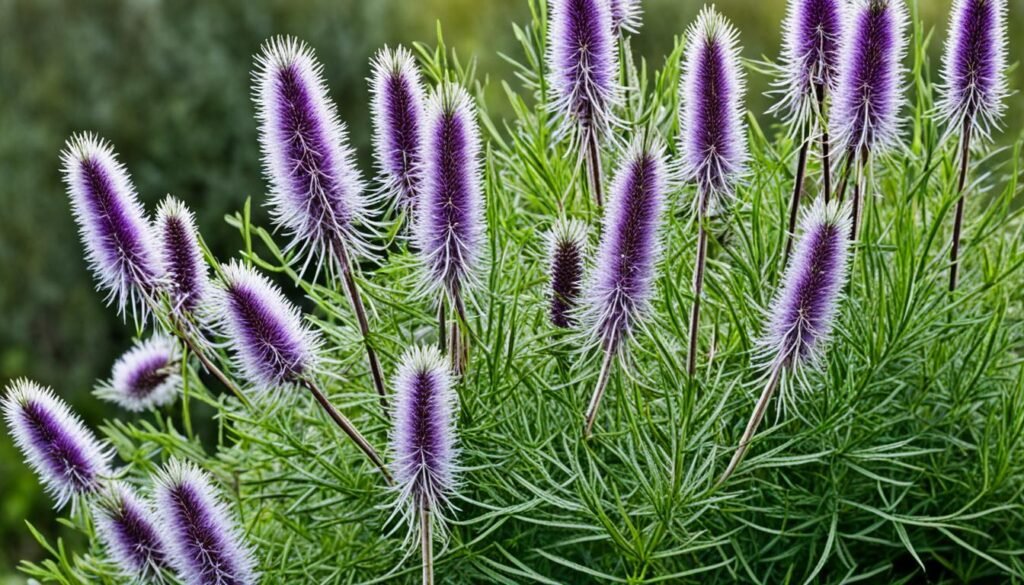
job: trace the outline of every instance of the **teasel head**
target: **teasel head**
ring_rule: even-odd
[[[549,317],[553,325],[564,328],[572,327],[576,321],[576,312],[582,290],[584,271],[584,261],[587,251],[588,228],[584,222],[573,219],[559,218],[547,236],[549,272]]]
[[[398,496],[399,511],[411,522],[422,507],[438,514],[449,506],[449,499],[456,489],[458,452],[455,421],[457,398],[453,388],[453,377],[447,361],[435,346],[418,346],[410,349],[402,357],[393,385],[395,392],[393,420],[394,424],[390,439],[390,447],[392,454],[392,471]]]
[[[415,201],[419,179],[418,175],[423,139],[423,112],[425,97],[421,75],[412,53],[404,47],[399,46],[395,49],[385,48],[380,50],[372,61],[372,75],[370,82],[375,156],[384,193],[398,208],[410,212]]]
[[[847,6],[836,87],[830,107],[830,130],[836,142],[838,151],[857,154],[868,152],[875,156],[883,153],[898,143],[900,126],[899,112],[903,102],[902,62],[906,52],[907,40],[905,33],[907,17],[903,0],[851,0]]]
[[[185,204],[169,194],[159,205],[154,223],[154,228],[159,256],[165,278],[164,285],[169,295],[173,310],[181,314],[189,315],[194,314],[204,301],[210,286],[207,265],[200,247],[194,214]]]
[[[167,544],[169,562],[186,585],[226,584],[251,585],[258,582],[257,564],[252,552],[233,520],[229,511],[208,475],[192,464],[172,458],[154,478],[154,493],[155,507]]]
[[[475,281],[475,273],[480,263],[486,236],[485,206],[480,138],[473,101],[464,88],[445,81],[428,98],[425,110],[423,171],[415,224],[416,242],[425,267],[424,286],[428,289],[442,288],[450,297]]]
[[[318,360],[319,338],[304,324],[299,309],[287,300],[279,288],[254,269],[235,260],[221,268],[223,282],[215,288],[212,296],[213,318],[216,327],[227,341],[234,354],[237,366],[242,376],[257,389],[272,390],[298,381],[314,371]]]
[[[134,583],[162,582],[161,571],[169,568],[167,554],[168,548],[149,503],[138,496],[132,487],[122,481],[113,481],[106,484],[100,491],[92,506],[97,531],[109,555],[125,576]]]
[[[615,31],[621,35],[628,33],[636,34],[639,30],[642,23],[641,19],[642,13],[641,0],[610,0],[610,7],[612,24]]]
[[[305,269],[311,261],[319,267],[333,257],[334,247],[341,243],[359,256],[370,252],[358,225],[367,225],[366,202],[363,193],[364,185],[344,125],[340,119],[323,78],[323,68],[308,45],[292,37],[274,37],[263,44],[253,76],[253,94],[257,109],[264,173],[270,185],[270,204],[273,221],[292,237],[287,250],[295,250]]]
[[[680,167],[683,178],[698,186],[698,211],[702,214],[717,207],[731,196],[748,158],[744,118],[744,104],[745,78],[741,67],[737,30],[712,7],[704,7],[686,34],[686,50],[680,86]]]
[[[1005,100],[1008,93],[1006,81],[1006,53],[1007,49],[1006,26],[1006,0],[954,0],[942,64],[942,79],[938,107],[940,116],[947,124],[950,132],[959,131],[965,123],[976,123],[977,134],[987,140],[993,130],[997,129],[1005,109]]]
[[[93,133],[74,134],[67,141],[61,155],[63,177],[89,265],[100,289],[107,293],[106,301],[115,305],[120,315],[126,315],[129,308],[137,321],[145,321],[149,313],[148,303],[160,281],[161,273],[155,243],[142,206],[126,169],[118,160],[111,145]]]
[[[847,279],[850,244],[851,215],[848,204],[841,206],[836,202],[826,203],[819,197],[802,219],[799,239],[791,262],[786,268],[780,288],[769,308],[766,331],[760,343],[760,350],[770,362],[771,368],[784,367],[792,369],[815,360],[828,340]]]
[[[181,363],[181,352],[176,341],[169,337],[157,334],[142,342],[138,343],[115,362],[111,379],[95,391],[97,396],[115,403],[128,411],[137,412],[166,405],[174,401],[182,388]]]
[[[610,0],[552,0],[548,27],[547,59],[551,92],[550,98],[553,111],[572,122],[561,127],[575,132],[578,139],[590,133],[603,136],[613,120],[613,109],[621,99],[618,57]]]
[[[811,123],[813,117],[819,114],[817,104],[819,100],[818,91],[831,94],[835,88],[844,20],[845,0],[790,0],[783,25],[784,43],[779,78],[775,84],[780,99],[768,112],[781,114],[794,128]]]
[[[103,446],[66,403],[50,390],[26,379],[17,379],[8,384],[2,404],[5,419],[13,439],[28,464],[39,477],[44,489],[55,501],[56,506],[59,510],[78,496],[94,493],[110,473],[111,452]]]
[[[606,352],[614,353],[622,350],[624,342],[648,311],[655,284],[657,262],[660,252],[660,233],[668,180],[664,146],[658,138],[646,140],[637,136],[624,154],[614,179],[603,221],[602,235],[588,288],[588,299],[584,317],[593,337]]]

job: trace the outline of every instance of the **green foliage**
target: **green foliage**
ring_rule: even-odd
[[[486,185],[489,254],[488,277],[470,296],[471,368],[458,385],[463,481],[447,542],[436,559],[442,583],[673,583],[952,582],[1024,580],[1024,223],[1020,204],[1021,142],[990,153],[976,166],[967,208],[962,285],[953,295],[946,291],[948,244],[955,193],[955,144],[942,142],[931,115],[932,89],[924,29],[916,25],[907,148],[876,167],[849,290],[838,317],[839,330],[819,368],[791,382],[799,399],[794,408],[769,416],[743,465],[724,486],[713,487],[743,429],[764,374],[751,357],[767,304],[778,283],[795,145],[785,137],[774,138],[751,117],[751,171],[730,213],[717,222],[709,260],[699,374],[692,380],[685,373],[686,326],[696,231],[685,185],[673,191],[653,318],[612,380],[592,441],[582,441],[583,410],[598,373],[598,356],[579,351],[577,336],[552,329],[546,319],[543,231],[557,217],[561,198],[567,214],[598,223],[583,182],[574,176],[576,154],[552,140],[553,121],[544,108],[544,2],[531,0],[532,22],[514,30],[523,54],[511,59],[517,80],[500,83],[513,116],[499,120],[480,104],[487,146]],[[187,457],[214,474],[258,554],[267,583],[362,583],[418,581],[417,554],[405,546],[404,528],[388,524],[394,497],[356,449],[303,393],[249,410],[192,374],[178,409],[133,421],[111,420],[102,427],[133,481],[146,485],[147,475],[170,456]],[[273,235],[247,204],[229,217],[243,258],[305,295],[304,307],[327,339],[332,363],[324,388],[376,446],[384,446],[388,428],[372,389],[359,334],[340,283],[304,280],[293,271]],[[360,279],[373,326],[373,342],[389,372],[406,346],[435,342],[435,318],[428,303],[412,294],[415,259],[403,243],[393,242],[379,266],[366,267]],[[620,140],[641,129],[662,133],[675,153],[678,62],[684,48],[679,40],[660,70],[624,48],[628,94]],[[30,529],[50,558],[20,567],[36,579],[58,583],[116,583],[86,516],[65,520],[91,544],[71,549]],[[436,47],[416,46],[431,81],[450,75],[483,96],[474,61],[461,60],[440,41]],[[605,168],[614,168],[615,152],[608,152]]]

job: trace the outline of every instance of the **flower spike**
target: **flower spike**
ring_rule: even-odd
[[[165,285],[170,295],[173,309],[182,314],[191,315],[203,304],[210,287],[207,265],[200,247],[194,214],[179,200],[169,195],[158,206],[155,223],[155,230],[160,257],[166,277]]]
[[[386,47],[378,52],[372,62],[372,76],[370,82],[372,98],[372,117],[374,132],[374,149],[384,194],[398,207],[411,213],[418,188],[418,168],[420,164],[423,138],[423,112],[425,97],[421,75],[411,51],[401,46],[393,50]]]
[[[104,543],[109,554],[125,576],[139,583],[162,582],[161,572],[168,568],[168,548],[162,532],[158,527],[154,513],[148,502],[142,500],[127,483],[115,481],[104,487],[93,506],[93,514],[100,538]]]
[[[166,405],[174,401],[182,387],[181,366],[181,352],[176,342],[170,338],[162,335],[156,335],[137,345],[120,357],[114,365],[111,380],[99,388],[96,393],[99,397],[117,404],[128,411],[137,412]]]
[[[588,229],[586,224],[578,220],[562,218],[556,221],[548,235],[549,277],[549,316],[552,324],[558,327],[567,328],[575,324],[576,320],[575,312],[582,292],[584,269],[584,260],[587,254],[587,245]]]

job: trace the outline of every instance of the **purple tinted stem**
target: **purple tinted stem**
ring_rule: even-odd
[[[968,171],[970,153],[969,149],[971,134],[971,121],[969,117],[965,117],[961,140],[962,142],[960,156],[961,161],[957,192],[958,196],[955,214],[952,246],[950,254],[950,270],[949,289],[952,293],[956,288],[958,281],[959,252],[965,201],[965,190]]]
[[[699,219],[700,223],[698,238],[698,246],[693,284],[693,291],[694,299],[691,311],[689,330],[689,343],[687,372],[692,377],[696,371],[697,346],[698,342],[698,329],[707,250],[707,234],[702,213]]]
[[[716,486],[720,485],[726,481],[736,469],[742,460],[758,427],[764,416],[771,398],[778,386],[782,373],[782,366],[776,366],[772,371],[769,379],[756,405],[753,413],[741,438],[737,449],[720,479],[716,482]]]
[[[592,428],[594,424],[602,398],[605,393],[610,377],[611,366],[615,355],[614,351],[605,347],[604,355],[598,381],[593,394],[586,413],[586,419],[584,433],[584,438],[589,439],[592,433]]]
[[[783,261],[783,269],[787,264],[791,254],[799,207],[805,175],[808,154],[811,138],[809,133],[804,139],[799,151],[797,168],[791,200]]]
[[[596,205],[599,210],[603,207],[603,203],[602,184],[601,183],[602,176],[599,145],[598,144],[597,134],[592,128],[586,132],[586,160],[590,190],[595,201]]]

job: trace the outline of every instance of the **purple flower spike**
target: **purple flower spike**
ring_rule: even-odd
[[[2,401],[2,407],[7,424],[15,443],[22,452],[28,464],[39,477],[47,493],[55,500],[56,508],[60,509],[76,496],[96,491],[103,477],[110,474],[109,463],[112,455],[84,425],[79,417],[51,390],[26,379],[18,379],[10,384]]]
[[[955,0],[950,17],[949,32],[943,57],[943,82],[938,106],[941,116],[948,124],[951,130],[959,130],[964,123],[978,121],[978,132],[987,139],[993,129],[997,127],[1005,109],[1005,99],[1008,93],[1006,83],[1006,0]]]
[[[100,289],[107,292],[106,302],[115,303],[119,314],[126,315],[126,307],[130,307],[136,320],[145,320],[149,311],[145,301],[158,284],[161,275],[154,241],[142,207],[127,171],[117,158],[110,144],[97,136],[87,133],[72,135],[61,154],[63,176],[89,264]]]
[[[395,395],[394,427],[391,435],[392,469],[399,497],[399,506],[412,523],[421,507],[436,512],[448,505],[449,498],[456,488],[457,456],[455,418],[457,398],[452,385],[452,375],[447,362],[435,346],[412,347],[405,353],[394,381]]]
[[[548,35],[548,67],[551,73],[551,98],[554,111],[570,119],[583,131],[603,135],[611,121],[613,107],[620,99],[618,54],[616,48],[611,8],[606,0],[554,0],[551,5]]]
[[[340,243],[361,254],[367,254],[368,248],[355,225],[365,223],[367,213],[362,192],[364,187],[345,128],[329,95],[322,73],[322,67],[309,47],[294,37],[275,37],[264,43],[253,76],[253,93],[257,108],[264,172],[271,186],[270,201],[274,221],[292,236],[288,249],[297,249],[299,258],[305,257],[303,268],[311,261],[321,264],[331,256],[333,247]]]
[[[171,564],[187,585],[249,585],[257,583],[256,560],[230,516],[230,512],[213,486],[208,475],[192,464],[172,459],[155,478],[155,504],[167,541]]]
[[[610,6],[612,22],[614,30],[620,34],[631,33],[635,34],[640,30],[642,13],[641,0],[610,0]]]
[[[110,556],[126,576],[138,582],[160,581],[160,571],[167,568],[167,546],[149,504],[141,499],[129,485],[116,480],[105,487],[93,507],[93,515],[101,538]]]
[[[237,365],[244,377],[257,388],[270,389],[295,382],[316,368],[319,340],[311,330],[303,324],[299,309],[286,299],[279,288],[254,269],[236,261],[223,267],[223,284],[214,294],[214,314],[220,330],[234,352]]]
[[[203,301],[209,289],[209,279],[206,265],[199,242],[193,213],[180,200],[168,195],[158,207],[155,223],[155,229],[160,257],[166,277],[165,283],[175,310],[190,314],[197,310]]]
[[[783,28],[785,38],[782,58],[781,77],[776,84],[779,89],[780,100],[769,112],[780,112],[796,126],[809,123],[816,114],[819,88],[831,94],[835,88],[844,19],[845,0],[790,0]]]
[[[812,360],[819,355],[831,332],[833,319],[847,278],[847,272],[851,215],[847,206],[840,207],[836,202],[826,204],[819,198],[804,216],[801,227],[802,236],[796,247],[792,263],[786,269],[781,288],[771,305],[766,335],[762,341],[762,348],[772,361],[772,366],[793,368]]]
[[[648,310],[656,276],[655,265],[660,251],[659,234],[667,187],[667,167],[663,145],[656,139],[652,145],[646,145],[636,138],[622,160],[611,189],[611,195],[604,217],[602,234],[589,293],[589,301],[586,316],[594,339],[599,341],[604,351],[614,353],[622,349],[623,343]]]
[[[550,299],[549,316],[553,325],[564,328],[570,327],[576,323],[575,311],[581,294],[584,269],[584,260],[587,250],[587,225],[579,220],[558,219],[548,236],[548,242],[550,289]]]
[[[138,412],[172,403],[177,396],[182,386],[180,370],[181,353],[175,341],[168,337],[160,335],[156,335],[143,342],[138,344],[119,358],[114,366],[111,380],[97,390],[97,396],[115,403],[129,411]]]
[[[374,148],[384,193],[402,209],[410,210],[415,199],[418,181],[417,171],[420,160],[422,145],[423,110],[425,98],[421,76],[413,56],[404,46],[393,50],[386,47],[378,52],[372,63],[371,91],[372,95],[372,118],[374,130]]]
[[[468,93],[458,85],[446,83],[436,89],[429,98],[426,106],[424,154],[422,182],[415,229],[417,243],[426,264],[426,289],[442,288],[451,296],[456,296],[459,289],[473,283],[475,270],[479,264],[486,231],[481,146],[474,105]]]
[[[867,150],[873,155],[880,154],[898,142],[900,122],[898,115],[903,101],[901,76],[903,72],[901,63],[906,52],[907,40],[904,33],[907,23],[906,9],[902,0],[852,0],[848,5],[837,80],[830,115],[831,132],[836,139],[839,151],[857,154]]]
[[[742,172],[748,157],[745,134],[744,105],[745,78],[739,62],[740,58],[737,30],[712,7],[705,7],[688,30],[686,37],[687,51],[681,80],[680,131],[681,168],[685,180],[697,183],[699,195],[698,209],[702,214],[714,208],[733,192],[734,185]]]

